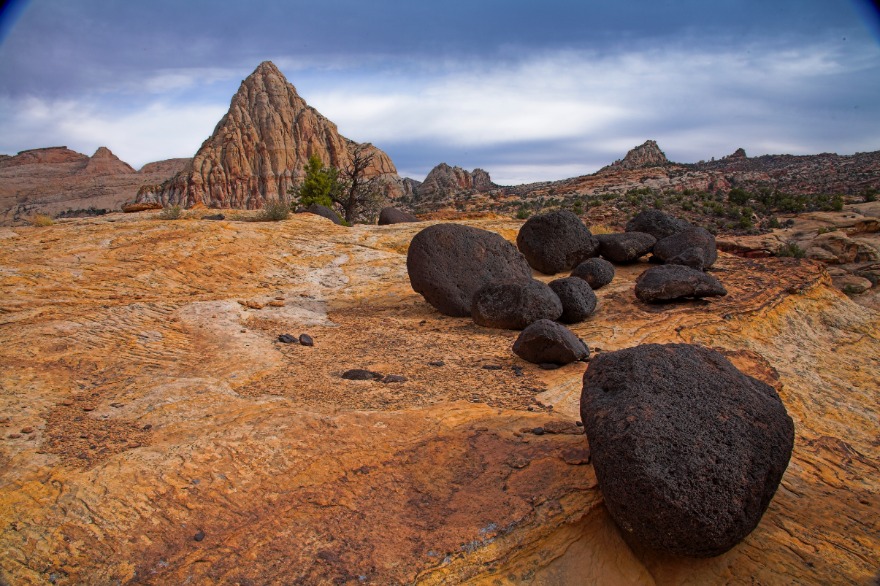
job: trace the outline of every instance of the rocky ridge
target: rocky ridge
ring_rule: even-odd
[[[165,205],[178,205],[189,207],[199,204],[219,208],[259,209],[268,201],[286,197],[287,190],[304,175],[304,167],[310,155],[318,155],[326,165],[341,168],[351,161],[352,153],[361,145],[340,135],[336,125],[307,104],[272,62],[264,61],[243,81],[237,93],[233,96],[228,113],[219,121],[211,137],[206,140],[193,158],[191,167],[173,177],[153,193],[145,193],[138,196],[138,201],[155,200]],[[382,177],[389,196],[402,193],[394,164],[384,152],[371,145],[364,145],[374,157],[365,174],[367,178]]]
[[[189,159],[174,159],[147,164],[139,172],[119,159],[107,147],[101,147],[90,157],[62,146],[22,151],[14,156],[0,159],[0,225],[9,225],[26,221],[35,214],[45,214],[53,216],[90,208],[112,210],[119,210],[126,201],[133,200],[142,186],[160,184],[182,168]]]
[[[570,329],[598,354],[649,343],[690,343],[718,349],[742,371],[774,387],[795,424],[794,450],[779,489],[754,532],[730,551],[709,559],[679,558],[627,546],[607,514],[582,428],[577,427],[583,362],[546,371],[510,353],[516,335],[436,313],[409,285],[405,260],[409,242],[426,224],[341,227],[308,213],[275,223],[199,220],[157,221],[158,211],[0,230],[0,508],[6,515],[0,529],[0,580],[13,584],[150,583],[266,583],[569,584],[870,583],[880,565],[880,524],[876,512],[880,465],[876,435],[880,341],[877,314],[836,291],[822,265],[808,260],[742,257],[721,253],[713,268],[730,293],[709,304],[691,302],[653,306],[637,301],[633,285],[647,263],[619,266],[614,281],[596,291],[600,310]],[[522,222],[484,219],[460,221],[514,240]],[[342,379],[351,368],[400,375],[406,382]],[[283,332],[309,333],[313,347],[276,342]]]

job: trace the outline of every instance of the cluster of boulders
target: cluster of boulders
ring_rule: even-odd
[[[608,509],[627,541],[664,552],[699,557],[715,556],[730,549],[756,527],[780,482],[792,453],[794,426],[774,388],[740,372],[721,353],[690,344],[644,345],[596,356],[585,373],[580,413],[591,448],[594,466]],[[512,349],[519,357],[547,368],[589,358],[589,347],[562,323],[582,322],[597,309],[595,290],[613,281],[616,264],[632,263],[649,254],[655,265],[637,278],[635,293],[640,300],[650,302],[727,294],[720,282],[705,272],[717,259],[714,237],[707,231],[653,209],[633,217],[623,233],[594,236],[574,214],[562,210],[537,216],[523,224],[514,246],[495,233],[455,224],[436,224],[416,234],[410,246],[406,264],[412,287],[444,315],[469,316],[481,326],[522,330]],[[532,277],[532,269],[551,275],[570,270],[572,275],[546,284]]]
[[[632,264],[651,252],[653,262],[666,264],[648,269],[637,280],[635,292],[638,298],[647,302],[725,295],[726,291],[718,280],[705,272],[717,259],[714,237],[707,231],[657,210],[648,210],[634,217],[623,233],[594,235],[576,215],[568,211],[560,210],[533,217],[524,223],[517,236],[516,247],[493,232],[456,224],[438,224],[422,230],[412,239],[407,258],[407,269],[412,287],[440,312],[455,317],[470,316],[477,324],[487,327],[524,330],[514,347],[514,352],[524,359],[541,364],[561,364],[589,358],[589,349],[557,321],[570,324],[585,320],[596,311],[598,301],[594,291],[610,283],[615,275],[614,264]],[[570,276],[545,283],[532,277],[532,269],[550,275],[571,270]]]

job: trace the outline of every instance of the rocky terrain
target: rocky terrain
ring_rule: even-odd
[[[871,583],[880,567],[880,447],[878,443],[880,324],[877,312],[854,302],[833,286],[826,264],[811,260],[720,253],[711,270],[729,294],[707,300],[652,304],[637,300],[633,286],[648,263],[620,265],[612,282],[597,290],[597,311],[571,328],[597,355],[646,343],[686,342],[717,349],[745,373],[775,388],[795,424],[794,450],[778,490],[756,529],[730,551],[707,559],[679,557],[627,546],[604,505],[578,412],[585,362],[546,371],[510,352],[518,332],[487,328],[436,312],[410,285],[405,264],[409,243],[427,222],[346,228],[309,213],[278,222],[207,221],[196,210],[173,222],[151,212],[56,221],[53,226],[0,228],[0,511],[0,582],[13,584],[322,583],[353,584],[583,584]],[[494,232],[513,243],[523,222],[497,216],[459,222]],[[342,375],[357,369],[383,375],[352,381]],[[278,341],[307,334],[314,346]],[[545,283],[566,275],[532,275]]]
[[[165,205],[178,205],[190,207],[196,204],[221,208],[260,209],[268,201],[284,197],[290,187],[302,177],[305,164],[311,155],[317,154],[326,165],[341,168],[350,162],[354,152],[360,145],[340,135],[335,125],[304,101],[273,63],[265,61],[245,80],[231,102],[229,110],[195,155],[190,166],[153,191],[139,194],[138,201],[156,200]],[[366,145],[374,160],[364,173],[366,178],[383,176],[390,195],[398,194],[400,180],[391,159],[378,148]]]
[[[57,216],[65,212],[72,213],[93,210],[119,210],[124,202],[134,199],[143,186],[161,183],[185,166],[189,159],[172,159],[145,165],[139,172],[118,158],[106,147],[101,147],[90,157],[64,147],[51,147],[24,151],[15,156],[0,158],[0,226],[28,222],[36,213]]]

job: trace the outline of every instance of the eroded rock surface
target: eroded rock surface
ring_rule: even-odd
[[[406,270],[406,249],[423,224],[340,227],[306,213],[278,222],[157,220],[158,211],[67,221],[43,228],[0,229],[0,398],[0,577],[9,584],[212,583],[369,583],[382,584],[584,584],[871,583],[880,564],[880,521],[875,513],[880,486],[876,434],[880,345],[877,315],[831,287],[829,276],[817,263],[787,259],[750,259],[721,254],[713,269],[731,293],[710,303],[659,307],[638,303],[632,289],[645,264],[618,267],[615,280],[596,292],[602,310],[569,328],[598,354],[645,343],[694,343],[719,349],[742,371],[775,387],[797,428],[792,460],[760,524],[738,546],[715,558],[690,560],[627,547],[605,510],[584,436],[546,431],[571,428],[577,419],[584,362],[546,371],[510,353],[515,334],[439,314],[411,289]],[[487,219],[464,222],[514,241],[521,222]],[[354,367],[408,379],[394,384],[343,380],[340,374]],[[311,334],[315,347],[277,343],[282,332]]]

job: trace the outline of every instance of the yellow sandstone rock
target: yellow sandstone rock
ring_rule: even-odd
[[[487,329],[437,313],[409,287],[404,261],[408,242],[427,223],[345,228],[308,213],[277,223],[185,221],[173,222],[117,214],[4,233],[0,264],[0,581],[15,584],[417,583],[422,584],[576,584],[869,583],[880,565],[880,477],[877,434],[880,358],[878,315],[836,291],[819,263],[792,259],[745,259],[722,253],[714,271],[730,292],[726,298],[653,307],[636,301],[632,284],[646,264],[619,268],[615,281],[598,292],[598,312],[572,329],[594,348],[610,351],[646,342],[691,342],[719,348],[743,371],[775,385],[796,424],[795,452],[780,487],[758,528],[733,550],[715,559],[677,559],[627,548],[603,507],[584,436],[573,433],[584,363],[546,372],[517,358],[509,351],[517,332]],[[341,373],[354,367],[407,378],[401,383],[342,380]],[[514,239],[520,223],[490,218],[464,221]],[[315,347],[276,343],[284,332],[311,334]],[[238,300],[266,301],[261,311],[248,310]]]

